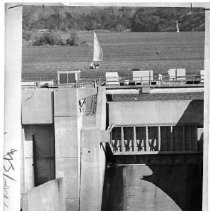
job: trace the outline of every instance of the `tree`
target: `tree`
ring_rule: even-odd
[[[87,10],[81,7],[68,8],[60,7],[46,7],[24,6],[23,11],[23,29],[25,30],[45,28],[57,31],[58,30],[89,30],[104,29],[112,31],[122,31],[126,29],[131,29],[131,31],[141,32],[150,31],[175,31],[176,27],[175,22],[179,21],[179,27],[181,31],[204,30],[204,10],[200,8],[193,8],[192,10],[184,8],[141,8],[119,7],[94,7]],[[74,12],[75,8],[77,12]]]
[[[70,36],[66,41],[66,45],[74,46],[78,46],[79,44],[79,38],[78,34],[74,31],[71,31]]]

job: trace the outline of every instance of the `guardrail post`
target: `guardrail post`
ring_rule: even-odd
[[[133,127],[134,136],[133,139],[133,151],[136,152],[137,152],[137,147],[136,134],[136,127]]]
[[[121,129],[121,148],[122,152],[125,152],[124,141],[124,131],[122,126]]]
[[[146,150],[144,151],[149,151],[149,145],[148,132],[148,126],[146,126]]]
[[[171,140],[170,138],[171,146],[171,151],[173,151],[173,126],[171,126],[170,129],[171,137],[170,135]]]
[[[158,126],[158,151],[161,151],[161,133],[160,126]]]

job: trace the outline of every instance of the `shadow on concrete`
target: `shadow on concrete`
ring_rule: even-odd
[[[103,192],[102,211],[151,211],[149,210],[160,211],[165,210],[176,211],[180,210],[185,211],[202,211],[202,163],[197,164],[162,164],[128,165],[128,164],[121,166],[115,165],[109,166],[106,170]]]
[[[199,125],[203,125],[204,119],[204,107],[203,100],[194,100],[192,101],[191,101],[183,114],[177,123],[177,126],[181,125],[185,125],[190,123],[190,125],[197,124],[195,125],[201,124]]]
[[[168,165],[147,165],[153,171],[152,175],[145,176],[141,179],[152,183],[159,188],[171,198],[179,207],[183,211],[202,211],[202,164],[172,164]]]
[[[148,165],[142,166],[138,165],[112,166],[107,168],[105,175],[105,179],[103,192],[102,211],[148,211],[152,210],[157,211],[163,210],[170,211],[176,210],[189,211],[202,211],[202,164],[169,164],[167,165]]]
[[[105,178],[103,192],[102,209],[100,210],[105,211],[120,211],[122,210],[121,206],[122,206],[124,201],[123,198],[123,190],[122,192],[123,186],[123,167],[120,167],[116,165],[117,166],[111,167],[108,166],[105,173]]]
[[[197,150],[201,152],[203,152],[203,133],[202,133],[199,140],[198,141]]]
[[[159,188],[171,198],[179,207],[183,211],[202,211],[202,177],[203,177],[202,173],[203,163],[194,164],[190,164],[186,163],[187,164],[179,164],[157,165],[153,165],[147,164],[153,173],[150,175],[143,176],[142,180],[144,180],[152,183]],[[181,117],[175,126],[190,125],[194,125],[203,127],[204,115],[203,100],[192,100]],[[203,140],[203,133],[198,141],[198,151],[202,152]],[[198,156],[198,155],[192,153],[191,158]],[[173,130],[172,136],[174,136],[174,132]],[[182,144],[182,140],[180,140],[180,144]]]

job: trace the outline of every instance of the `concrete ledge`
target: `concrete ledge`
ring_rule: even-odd
[[[182,93],[199,92],[204,92],[204,88],[202,87],[190,87],[186,88],[188,87],[182,88],[178,87],[176,88],[172,87],[174,88],[152,88],[150,89],[150,93]],[[138,88],[134,89],[120,89],[106,90],[106,94],[138,94],[140,93],[140,89],[136,89]]]
[[[151,88],[150,93],[184,93],[199,92],[204,92],[204,88],[202,87],[192,87],[188,88],[168,88],[160,89],[162,88],[152,89]]]
[[[107,97],[109,100],[109,102],[113,102],[132,101],[149,101],[168,100],[203,100],[204,98],[204,94],[199,92],[195,92],[191,93],[167,93],[143,94],[121,94],[107,95]]]
[[[22,90],[22,124],[49,124],[53,123],[53,92],[52,90],[44,89],[38,89],[34,90]]]
[[[56,117],[60,116],[62,117],[67,116],[71,117],[73,116],[77,116],[77,96],[76,89],[73,89],[69,88],[67,89],[61,89],[55,90],[54,95],[54,116]]]

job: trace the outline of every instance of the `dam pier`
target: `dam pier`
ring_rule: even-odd
[[[59,72],[58,86],[37,87],[32,83],[22,83],[22,144],[24,155],[22,159],[22,170],[24,175],[22,183],[22,204],[23,210],[45,210],[50,207],[54,210],[52,204],[60,210],[83,211],[93,210],[114,211],[118,210],[122,211],[135,210],[149,211],[174,210],[202,210],[203,140],[203,97],[203,84],[197,75],[195,80],[184,78],[164,81],[146,80],[142,82],[134,80],[124,81],[113,78],[108,78],[103,82],[93,80],[85,83],[79,77],[80,71]]]

